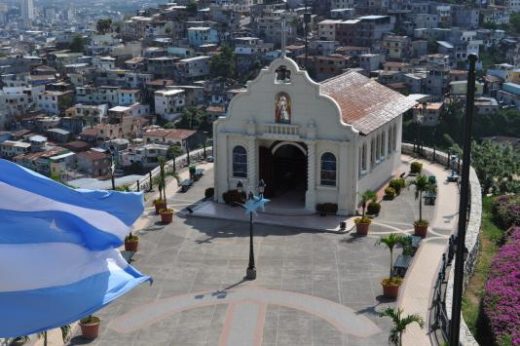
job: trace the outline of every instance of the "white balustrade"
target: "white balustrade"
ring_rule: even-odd
[[[298,137],[300,134],[300,126],[298,125],[282,124],[266,124],[263,129],[263,133],[268,136],[271,135],[277,136],[292,137]]]

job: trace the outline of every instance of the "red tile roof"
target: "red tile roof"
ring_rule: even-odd
[[[150,130],[146,132],[145,131],[144,137],[161,137],[169,139],[182,140],[183,140],[191,136],[197,132],[193,130],[183,129],[158,129],[156,130]]]
[[[83,158],[87,160],[92,161],[102,160],[108,158],[108,154],[101,152],[90,150],[89,151],[81,152],[77,154],[78,157]]]
[[[325,81],[321,85],[320,89],[322,93],[331,97],[338,103],[341,110],[342,120],[346,123],[351,125],[365,135],[375,130],[389,121],[397,117],[414,106],[416,102],[399,93],[388,88],[354,71],[350,71],[343,74]]]

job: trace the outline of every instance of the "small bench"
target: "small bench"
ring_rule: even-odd
[[[418,236],[410,236],[411,238],[411,246],[413,250],[413,254],[411,255],[415,255],[415,253],[419,247],[421,242],[423,238]]]
[[[193,181],[190,179],[185,179],[180,183],[181,191],[182,192],[187,192],[192,185],[193,185]]]
[[[437,193],[428,191],[424,193],[424,201],[425,205],[435,205],[435,200],[436,202]]]
[[[459,175],[457,174],[451,174],[447,177],[447,181],[450,182],[458,182],[459,179]]]
[[[408,268],[410,265],[412,260],[412,256],[404,255],[399,255],[396,259],[393,267],[394,275],[402,277],[404,277]]]

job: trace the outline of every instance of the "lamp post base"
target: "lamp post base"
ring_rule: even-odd
[[[256,278],[256,268],[248,268],[246,272],[246,279],[249,280],[255,280]]]

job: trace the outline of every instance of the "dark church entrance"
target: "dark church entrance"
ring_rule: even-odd
[[[294,145],[292,144],[284,144],[280,145],[280,142],[275,142],[270,148],[260,147],[260,173],[259,177],[263,179],[267,185],[265,196],[269,198],[284,199],[288,203],[301,205],[302,208],[305,204],[305,193],[307,189],[307,157],[301,148],[305,148],[303,144]]]

